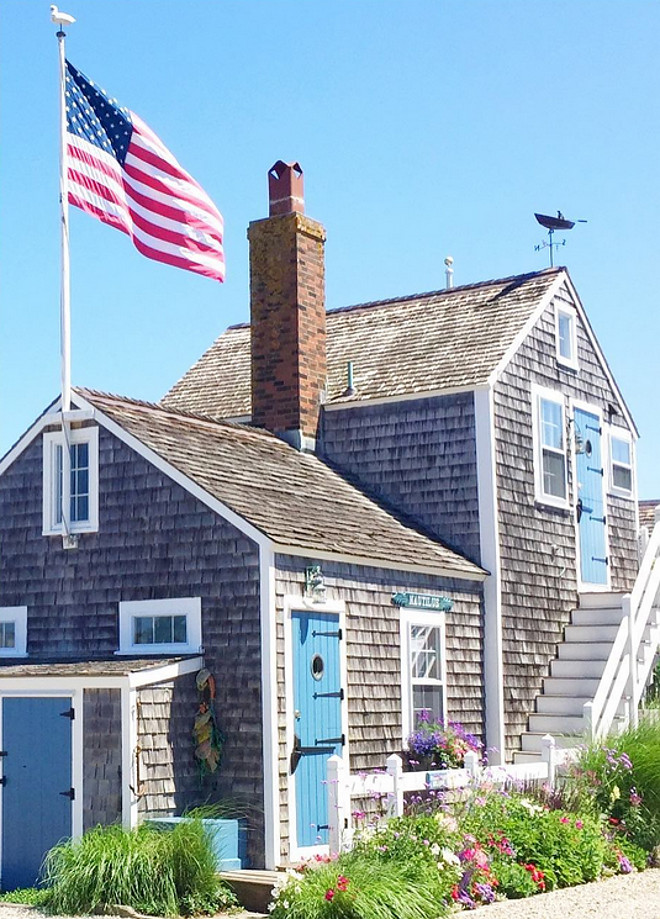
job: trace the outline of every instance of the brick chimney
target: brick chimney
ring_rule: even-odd
[[[252,421],[255,425],[269,430],[301,450],[314,450],[322,394],[326,384],[326,333],[324,256],[325,228],[304,215],[303,173],[299,164],[277,161],[269,172],[269,218],[250,222],[248,230],[250,252]]]

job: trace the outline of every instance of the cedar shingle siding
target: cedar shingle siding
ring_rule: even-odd
[[[84,794],[83,817],[85,831],[99,824],[112,824],[120,821],[122,814],[121,781],[121,694],[119,689],[86,689],[83,694],[83,784]]]
[[[483,737],[483,674],[482,655],[483,620],[480,584],[469,582],[344,564],[324,562],[322,568],[329,600],[344,600],[346,605],[346,651],[348,671],[347,695],[349,716],[350,769],[352,773],[384,767],[387,754],[402,751],[401,657],[398,610],[391,602],[392,592],[408,590],[449,596],[454,602],[454,609],[446,615],[447,681],[448,716],[463,723],[468,729]],[[283,605],[285,596],[302,596],[305,567],[315,561],[276,555],[276,574],[280,794],[282,829],[282,858],[289,859],[287,790],[289,755],[285,732],[286,716],[284,670],[284,628]]]
[[[63,551],[61,537],[43,537],[41,500],[42,442],[39,436],[0,477],[0,541],[2,545],[0,605],[28,605],[28,652],[33,663],[40,659],[83,660],[113,656],[118,646],[118,601],[201,595],[206,664],[218,680],[217,715],[227,739],[222,767],[216,776],[199,783],[193,756],[192,726],[197,704],[196,693],[180,688],[153,690],[154,694],[171,693],[172,699],[157,705],[172,707],[172,723],[167,730],[177,780],[183,775],[181,798],[168,797],[169,785],[154,786],[147,800],[161,813],[196,801],[247,793],[259,810],[263,801],[258,553],[255,544],[102,428],[100,432],[99,533],[81,534],[78,550]],[[106,695],[85,703],[100,717],[101,710],[109,716],[107,743],[114,749],[119,725],[115,700]],[[99,758],[92,721],[88,780],[92,772],[98,781],[112,783],[115,753],[106,764]],[[145,751],[144,778],[149,784],[153,762]],[[96,802],[88,819],[94,822],[103,817]],[[116,820],[116,802],[108,802],[108,816]],[[180,733],[180,743],[171,747],[173,730]],[[161,725],[164,708],[150,722]],[[154,781],[167,783],[158,769]]]
[[[608,404],[615,405],[620,413],[613,418],[614,424],[624,424],[618,399],[605,376],[579,319],[577,328],[579,365],[578,374],[556,364],[554,307],[546,309],[501,376],[494,389],[497,481],[501,556],[505,726],[507,749],[516,748],[538,692],[577,599],[576,540],[573,512],[541,506],[534,501],[531,382],[558,390],[599,407],[607,420]],[[609,551],[613,591],[629,590],[637,567],[635,511],[634,501],[608,497]],[[569,454],[569,491],[575,493]],[[563,291],[558,300],[571,303],[568,294]]]
[[[478,504],[473,392],[445,396],[323,412],[321,420],[320,453],[362,487],[407,514],[439,538],[445,540],[476,562],[480,561]]]

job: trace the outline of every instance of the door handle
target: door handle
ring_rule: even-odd
[[[293,748],[290,757],[290,774],[294,774],[303,755],[300,738],[296,733],[294,739]]]
[[[578,525],[580,522],[583,510],[582,498],[579,498],[576,504],[576,513]]]
[[[58,793],[62,796],[68,797],[71,801],[75,800],[75,790],[72,786],[71,788],[65,791]]]

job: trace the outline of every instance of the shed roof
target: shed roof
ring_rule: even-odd
[[[660,499],[639,500],[639,527],[645,526],[649,528],[649,533],[653,529],[655,522],[655,515],[654,517],[655,508],[660,505]]]
[[[565,269],[557,268],[422,294],[360,304],[327,312],[328,403],[355,402],[478,386],[486,383],[552,286]],[[251,415],[250,348],[250,325],[230,326],[161,401],[165,406],[220,418],[243,418]],[[353,361],[355,395],[345,396],[347,363]]]
[[[426,535],[392,509],[377,503],[313,455],[301,453],[268,432],[229,422],[220,422],[117,396],[79,389],[77,394],[210,495],[269,538],[278,547],[299,547],[301,556],[307,552],[366,559],[394,569],[404,566],[420,567],[458,577],[483,579],[485,571],[435,538]]]
[[[128,659],[124,658],[71,660],[35,661],[0,660],[0,677],[21,677],[126,676],[136,673],[159,669],[186,659],[181,657],[167,658],[155,657],[146,659]],[[200,655],[196,655],[191,658],[196,659]]]

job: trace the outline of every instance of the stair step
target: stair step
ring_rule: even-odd
[[[220,872],[220,877],[227,882],[234,892],[240,904],[247,909],[261,913],[265,913],[272,898],[272,889],[279,876],[277,872],[273,871],[247,870]]]
[[[604,592],[594,591],[580,593],[579,598],[579,605],[581,609],[602,609],[620,607],[624,593]]]
[[[565,642],[586,643],[607,643],[611,645],[617,634],[619,627],[619,623],[611,625],[605,624],[592,625],[588,624],[573,624],[565,626],[564,635]]]
[[[598,688],[600,681],[598,678],[587,678],[580,676],[572,678],[552,677],[543,679],[543,696],[561,696],[578,697],[586,700],[593,697]]]
[[[584,703],[591,700],[591,696],[579,697],[561,696],[555,695],[553,696],[541,695],[536,698],[536,708],[538,714],[561,715],[567,715],[582,716]]]
[[[522,752],[526,753],[533,752],[540,753],[542,749],[542,739],[546,732],[538,733],[527,731],[521,735]],[[581,735],[566,735],[559,737],[555,736],[556,745],[560,748],[566,748],[578,746],[584,742],[584,737]]]
[[[601,678],[606,662],[605,660],[588,660],[556,659],[551,662],[550,668],[552,677],[563,678]]]
[[[608,659],[611,649],[612,643],[607,641],[601,642],[581,642],[577,643],[564,642],[558,646],[558,651],[559,659],[589,662],[599,661],[604,662]]]
[[[529,728],[530,732],[543,734],[548,733],[556,737],[559,735],[580,735],[584,730],[584,723],[582,715],[538,714],[529,714]]]
[[[573,610],[572,615],[572,624],[577,625],[618,625],[623,617],[623,610],[619,607],[614,608],[598,609],[581,608]]]

